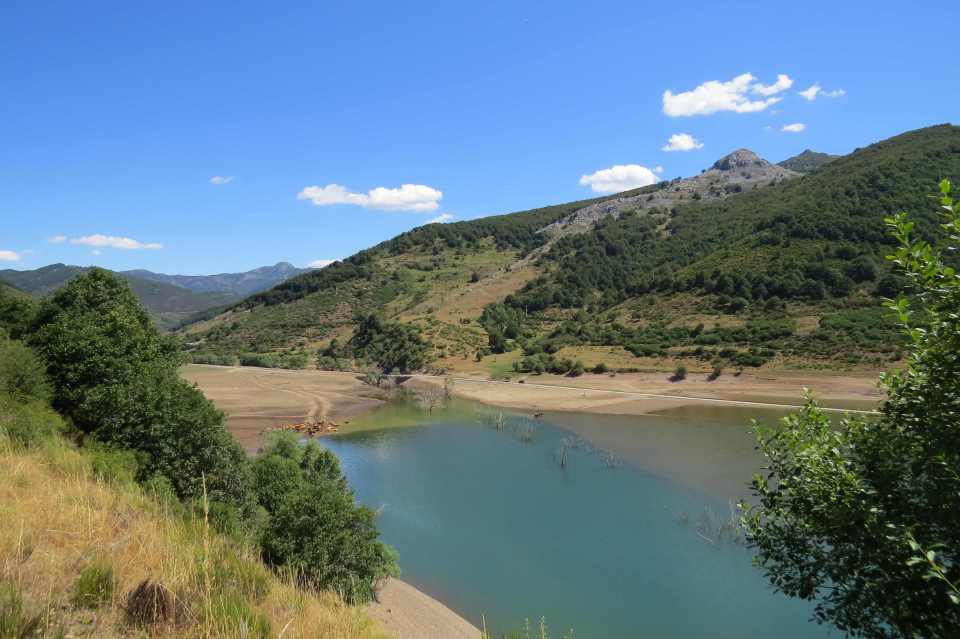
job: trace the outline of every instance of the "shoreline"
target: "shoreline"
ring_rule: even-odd
[[[669,373],[588,374],[575,378],[551,375],[529,376],[510,382],[471,377],[412,375],[403,381],[405,387],[424,390],[442,387],[446,379],[452,379],[452,395],[492,406],[528,411],[633,416],[646,415],[667,409],[706,404],[789,409],[801,404],[803,387],[811,388],[826,406],[860,412],[872,409],[883,399],[875,374],[844,376],[763,372],[724,376],[714,382],[692,376],[678,382],[669,381]],[[321,419],[345,425],[350,432],[349,424],[385,405],[387,394],[360,382],[355,373],[312,370],[294,370],[186,364],[181,370],[181,377],[196,384],[226,415],[226,428],[251,455],[261,446],[263,430],[272,425]],[[428,639],[433,637],[478,638],[481,631],[439,600],[396,578],[386,581],[377,601],[364,609],[386,629],[400,639]]]
[[[345,423],[384,404],[377,391],[357,380],[354,374],[320,371],[299,371],[250,367],[227,367],[208,365],[188,365],[181,369],[181,377],[197,384],[208,398],[227,414],[226,428],[251,455],[260,447],[263,429],[280,421],[297,422],[309,419],[323,419]],[[379,601],[364,606],[364,610],[386,630],[399,639],[433,639],[437,637],[456,639],[479,639],[480,631],[441,601],[398,579],[388,579],[378,594]]]
[[[471,377],[412,376],[413,386],[439,387],[447,379],[453,380],[452,392],[455,396],[493,406],[524,410],[639,416],[673,408],[704,404],[781,409],[800,408],[803,402],[803,388],[809,388],[826,411],[874,414],[885,396],[877,385],[877,375],[833,376],[802,374],[745,374],[712,380],[689,377],[681,381],[671,381],[667,373],[632,373],[613,376],[589,374],[574,378],[552,375],[526,376],[517,381],[502,381]]]

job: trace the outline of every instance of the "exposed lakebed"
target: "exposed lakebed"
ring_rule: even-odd
[[[691,637],[776,637],[783,639],[826,636],[826,630],[810,622],[811,606],[774,593],[751,561],[751,552],[735,541],[729,526],[732,501],[748,493],[746,483],[760,465],[745,425],[753,415],[772,421],[783,413],[729,408],[689,409],[642,417],[554,414],[538,419],[508,413],[501,429],[493,409],[456,401],[453,408],[430,415],[408,405],[390,405],[366,418],[386,426],[323,440],[339,457],[359,500],[379,510],[383,538],[399,550],[404,580],[440,600],[477,625],[504,632],[544,616],[556,637],[572,627],[580,638]]]

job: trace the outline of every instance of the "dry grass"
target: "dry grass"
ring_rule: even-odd
[[[64,441],[54,440],[33,451],[19,452],[0,444],[0,585],[20,591],[27,616],[39,616],[48,636],[99,637],[108,638],[126,636],[233,638],[237,637],[334,638],[386,636],[362,610],[344,605],[335,595],[306,593],[270,572],[243,543],[231,541],[210,531],[203,518],[186,516],[175,506],[167,508],[134,485],[115,485],[94,479],[85,456]],[[127,603],[130,593],[146,581],[157,584],[175,600],[173,618],[143,627],[128,621]],[[95,611],[76,608],[71,602],[78,579],[85,568],[94,564],[111,568],[114,581],[111,597]]]

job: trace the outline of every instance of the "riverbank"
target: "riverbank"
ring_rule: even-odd
[[[196,365],[189,365],[180,369],[183,378],[198,385],[207,397],[226,413],[228,430],[251,455],[261,446],[263,429],[282,423],[294,423],[318,419],[343,424],[384,404],[384,392],[361,383],[353,373]],[[456,639],[477,639],[481,632],[442,603],[401,580],[391,579],[381,589],[378,602],[365,606],[366,612],[397,639],[433,639],[437,637]]]
[[[643,415],[664,410],[702,404],[766,407],[798,406],[802,403],[804,388],[810,389],[825,406],[856,411],[872,411],[883,401],[883,394],[877,383],[877,373],[839,376],[789,372],[774,374],[745,372],[739,375],[729,374],[710,381],[705,375],[689,376],[684,380],[673,381],[668,373],[637,373],[610,375],[587,374],[577,377],[550,375],[529,375],[510,382],[489,380],[478,377],[453,377],[452,392],[456,396],[491,405],[521,410],[590,413],[618,415]],[[442,385],[446,377],[418,376],[406,384],[413,387]]]

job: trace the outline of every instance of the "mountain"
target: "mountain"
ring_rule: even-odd
[[[721,158],[710,167],[697,176],[660,182],[654,185],[615,196],[579,209],[573,213],[545,227],[542,232],[552,236],[589,230],[600,220],[612,215],[618,216],[625,211],[656,209],[669,210],[690,202],[722,199],[752,188],[756,188],[791,179],[800,175],[788,168],[771,164],[748,149],[740,149]]]
[[[427,225],[407,232],[324,269],[306,273],[242,301],[216,317],[186,327],[185,332],[198,351],[220,354],[313,350],[337,338],[341,344],[351,336],[355,314],[377,312],[390,319],[416,324],[432,343],[439,366],[500,371],[522,357],[521,367],[538,367],[558,358],[575,358],[627,368],[671,367],[676,358],[736,366],[879,367],[899,358],[899,338],[878,298],[895,294],[901,284],[884,258],[893,246],[882,218],[903,209],[916,215],[920,232],[935,238],[938,212],[929,196],[943,177],[960,177],[960,128],[944,124],[906,133],[833,160],[807,175],[770,163],[743,149],[727,155],[696,177],[666,182],[616,195],[458,223]]]
[[[809,173],[816,170],[839,156],[822,153],[806,149],[801,153],[785,160],[779,163],[779,166],[799,173]]]
[[[299,269],[285,261],[242,273],[228,273],[206,276],[170,275],[155,273],[145,270],[132,270],[117,273],[127,280],[133,292],[162,328],[171,329],[195,317],[217,311],[247,296],[270,288],[298,274],[305,273],[310,269]],[[0,270],[0,281],[36,297],[46,296],[77,275],[87,271],[87,267],[72,266],[59,263],[28,271]]]
[[[274,265],[262,267],[242,273],[225,273],[213,275],[170,275],[143,270],[131,270],[120,273],[126,276],[167,284],[187,289],[196,293],[224,293],[245,297],[271,288],[292,277],[308,271],[309,269],[300,269],[287,262],[280,262]]]
[[[162,329],[171,329],[198,313],[224,307],[237,301],[241,296],[235,294],[214,292],[206,293],[197,293],[182,287],[140,278],[124,273],[119,274],[127,280],[131,289]],[[42,297],[50,294],[76,276],[89,270],[89,268],[62,264],[57,263],[33,270],[20,271],[9,269],[0,271],[0,281],[12,286],[35,297]]]

